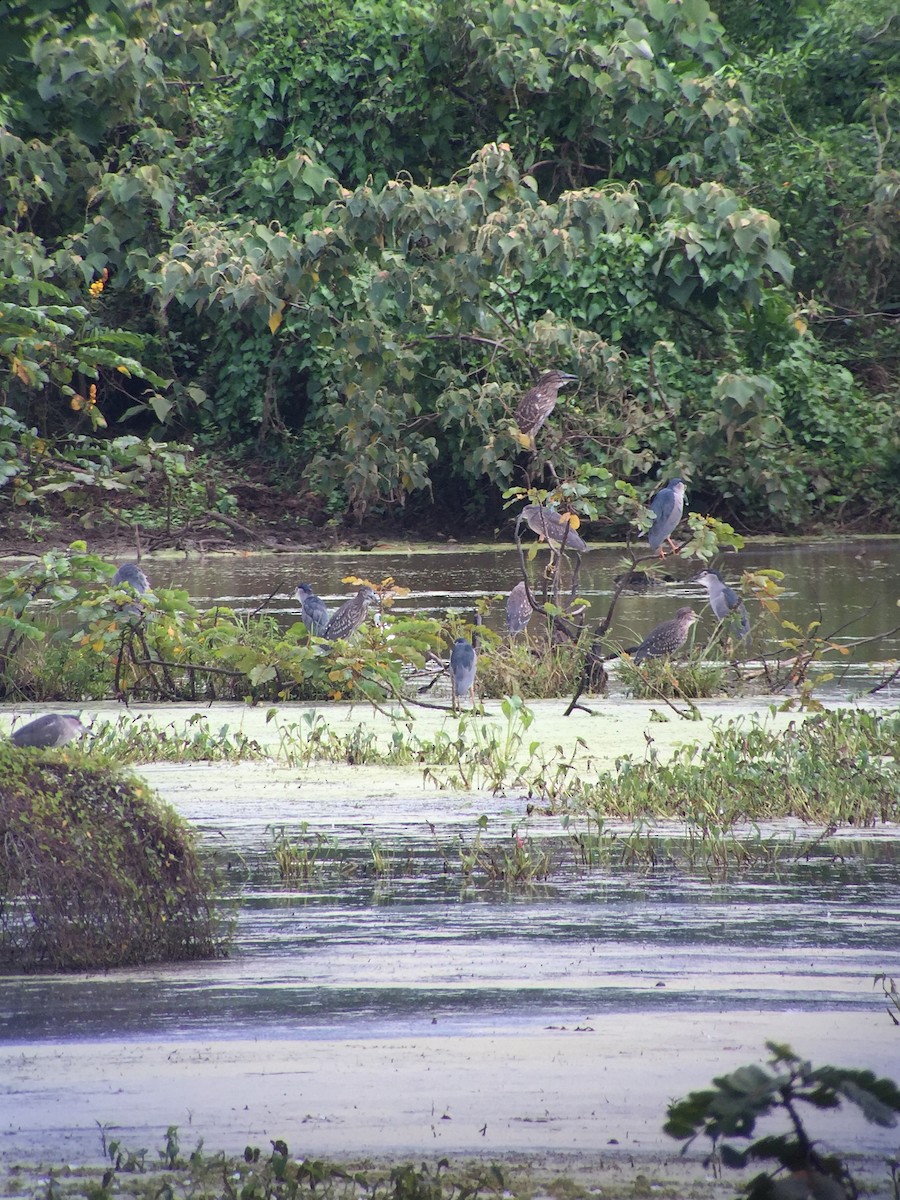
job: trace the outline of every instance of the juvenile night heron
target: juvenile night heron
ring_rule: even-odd
[[[63,745],[86,732],[86,728],[77,716],[69,714],[48,713],[38,717],[14,730],[11,735],[11,739],[14,744],[21,747],[42,748],[55,748]]]
[[[572,550],[580,553],[588,550],[588,546],[571,525],[556,511],[545,506],[531,503],[525,506],[517,519],[517,527],[523,519],[532,531],[549,543],[557,553],[564,542],[566,550]]]
[[[519,582],[512,590],[506,602],[506,621],[508,632],[513,636],[525,631],[534,610],[529,600],[524,582]]]
[[[670,537],[682,518],[685,492],[685,484],[679,479],[673,479],[653,497],[649,505],[656,518],[647,535],[651,548],[660,552],[660,556],[664,557],[663,543],[667,540],[673,552],[678,550]]]
[[[738,639],[742,641],[750,637],[750,623],[744,603],[733,589],[725,583],[721,574],[717,570],[705,569],[695,577],[694,582],[699,583],[706,589],[710,606],[716,619],[720,622],[732,617],[730,624],[736,627]]]
[[[150,583],[148,578],[141,568],[135,563],[126,562],[118,567],[111,581],[111,586],[118,587],[128,584],[139,596],[150,589]]]
[[[310,634],[320,637],[326,636],[326,630],[330,622],[331,616],[325,604],[313,590],[309,583],[303,582],[295,589],[295,596],[301,603],[301,615],[303,622]]]
[[[337,610],[328,623],[323,635],[327,640],[347,639],[359,628],[365,619],[369,605],[375,600],[375,592],[369,585],[363,585],[358,590],[356,595],[346,602]]]
[[[543,374],[536,384],[522,396],[515,411],[515,419],[521,433],[534,439],[535,435],[550,415],[557,402],[559,390],[578,377],[558,370],[552,370]]]
[[[681,607],[673,618],[663,622],[654,628],[639,646],[627,649],[626,653],[630,654],[634,662],[640,662],[647,658],[664,657],[672,655],[682,647],[687,639],[690,628],[699,618],[697,613],[691,607]]]
[[[461,698],[470,694],[474,686],[477,667],[477,655],[473,646],[464,638],[460,637],[454,642],[450,657],[450,671],[453,705],[455,711]]]

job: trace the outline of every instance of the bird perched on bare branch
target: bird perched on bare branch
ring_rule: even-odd
[[[678,550],[670,537],[682,518],[685,494],[685,485],[681,479],[673,479],[651,499],[649,507],[654,513],[656,518],[647,535],[651,548],[659,551],[661,557],[666,556],[662,544],[667,540],[673,552]]]
[[[509,633],[514,636],[525,631],[534,610],[529,600],[525,583],[521,580],[511,591],[506,603],[506,622]]]
[[[522,435],[530,441],[533,449],[535,435],[550,415],[557,402],[559,390],[578,377],[558,370],[552,370],[543,374],[536,384],[522,396],[515,411],[516,424]]]
[[[587,545],[564,515],[560,514],[554,510],[543,505],[533,503],[525,506],[517,519],[517,527],[523,519],[530,529],[540,537],[548,542],[555,551],[559,552],[561,546],[579,553],[587,551]]]
[[[676,611],[675,617],[656,626],[639,646],[630,648],[626,651],[632,658],[635,663],[649,658],[670,656],[682,647],[686,641],[691,627],[699,618],[697,613],[691,607],[683,607]]]
[[[711,609],[719,622],[730,619],[736,630],[738,639],[742,641],[750,637],[750,624],[746,608],[739,596],[730,586],[725,583],[721,574],[714,569],[704,569],[693,580],[704,586],[707,592]]]

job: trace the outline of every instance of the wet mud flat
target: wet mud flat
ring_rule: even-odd
[[[471,839],[482,816],[488,836],[509,841],[515,828],[566,843],[560,821],[527,816],[527,796],[443,793],[423,784],[421,770],[324,764],[293,769],[257,762],[237,765],[149,765],[140,772],[232,865],[241,899],[232,957],[218,962],[84,975],[0,979],[0,1168],[100,1161],[100,1127],[129,1147],[156,1150],[173,1124],[187,1153],[201,1137],[209,1153],[284,1140],[293,1154],[338,1159],[494,1158],[547,1178],[557,1171],[605,1194],[634,1193],[638,1176],[654,1194],[729,1195],[735,1183],[710,1179],[699,1143],[685,1163],[661,1129],[667,1103],[744,1064],[764,1061],[766,1039],[786,1043],[812,1063],[859,1067],[900,1080],[900,1042],[872,976],[900,973],[900,870],[896,829],[839,830],[840,846],[783,858],[777,871],[711,879],[670,866],[624,871],[614,860],[588,872],[568,865],[543,883],[522,889],[467,886],[435,869],[436,848]],[[394,865],[281,887],[270,869],[272,828],[325,834],[349,864],[370,861],[374,844]],[[900,1149],[898,1132],[867,1125],[853,1108],[811,1117],[808,1127],[825,1145],[852,1155],[877,1194],[890,1195],[883,1161]],[[689,741],[704,734],[696,722],[659,723],[646,705],[630,705],[570,727],[601,758],[653,738]],[[272,738],[261,712],[227,705],[210,720]],[[335,716],[349,725],[372,718],[360,706]],[[160,722],[186,718],[192,710],[153,709]]]

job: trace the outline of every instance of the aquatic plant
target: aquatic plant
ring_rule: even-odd
[[[320,832],[311,833],[308,823],[303,821],[296,833],[291,834],[284,824],[266,827],[272,838],[272,851],[282,883],[286,885],[309,882],[322,878],[329,870],[347,874],[346,860],[336,839]]]
[[[839,710],[819,713],[776,734],[757,719],[715,724],[709,744],[682,746],[665,762],[651,745],[646,759],[622,756],[612,772],[602,772],[590,780],[587,770],[574,778],[567,795],[556,794],[555,802],[604,817],[637,815],[680,818],[701,837],[717,836],[738,826],[786,816],[835,827],[842,825],[866,826],[900,819],[900,765],[895,756],[900,734],[900,714]],[[543,778],[540,773],[529,780],[533,795],[542,797]]]
[[[271,757],[271,752],[239,730],[232,730],[227,724],[214,729],[204,713],[195,713],[187,718],[183,727],[173,722],[160,727],[147,714],[120,716],[113,722],[98,720],[91,725],[91,737],[88,747],[91,754],[124,763],[219,761],[260,761]]]
[[[526,832],[522,834],[518,826],[513,826],[509,837],[489,843],[482,837],[488,826],[487,817],[482,814],[476,823],[475,835],[471,843],[467,843],[461,834],[456,847],[456,862],[452,850],[440,848],[446,870],[453,871],[458,864],[463,884],[481,879],[489,883],[509,886],[546,880],[551,873],[554,865],[553,851],[549,843],[539,843]],[[437,832],[432,828],[433,836]]]
[[[876,1077],[871,1071],[826,1066],[817,1068],[797,1056],[789,1046],[767,1041],[769,1071],[753,1063],[713,1080],[714,1088],[693,1093],[669,1105],[664,1131],[673,1138],[684,1139],[683,1154],[701,1133],[713,1142],[712,1158],[730,1168],[743,1169],[755,1162],[775,1163],[774,1169],[757,1175],[744,1189],[748,1200],[768,1200],[777,1194],[795,1194],[775,1191],[776,1180],[783,1174],[799,1177],[803,1182],[803,1195],[847,1197],[859,1195],[845,1158],[822,1153],[805,1129],[800,1111],[803,1106],[832,1111],[848,1103],[855,1105],[868,1122],[884,1127],[896,1127],[900,1106],[900,1089],[889,1079]],[[758,1120],[782,1114],[788,1119],[790,1132],[781,1135],[768,1133],[752,1142]]]

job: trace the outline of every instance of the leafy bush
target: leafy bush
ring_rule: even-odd
[[[806,1131],[801,1114],[805,1105],[820,1110],[835,1110],[848,1103],[856,1106],[868,1122],[889,1128],[897,1126],[900,1109],[900,1091],[890,1079],[877,1077],[870,1071],[827,1066],[816,1068],[798,1057],[789,1046],[768,1042],[770,1072],[753,1064],[713,1080],[714,1089],[695,1092],[669,1106],[664,1131],[674,1138],[686,1138],[685,1149],[702,1133],[713,1141],[713,1153],[726,1167],[742,1169],[755,1162],[774,1162],[775,1171],[758,1175],[745,1187],[748,1200],[768,1200],[782,1194],[804,1194],[835,1198],[859,1195],[847,1163],[838,1154],[824,1155]],[[791,1131],[785,1134],[768,1133],[751,1142],[758,1120],[783,1113]],[[803,1179],[802,1192],[781,1192],[776,1181],[783,1172]]]
[[[124,965],[211,957],[224,950],[223,927],[217,910],[212,880],[198,855],[193,834],[174,812],[152,795],[143,782],[105,765],[94,764],[80,751],[50,752],[21,749],[6,740],[0,743],[0,770],[4,779],[0,821],[0,962],[6,970],[104,969]]]

